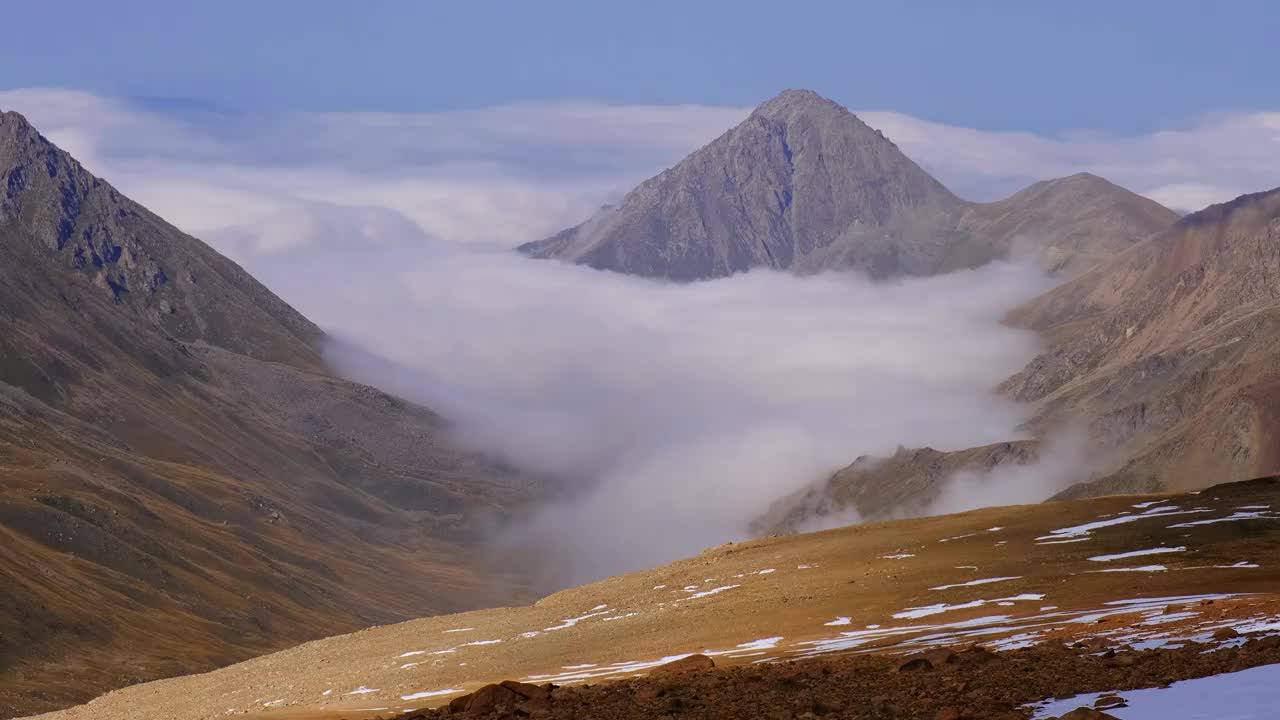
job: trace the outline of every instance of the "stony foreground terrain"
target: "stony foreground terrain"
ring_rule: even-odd
[[[792,661],[800,673],[862,673],[858,668],[888,668],[904,657],[948,646],[957,652],[975,644],[995,652],[1013,652],[993,668],[1034,668],[1037,662],[1096,663],[1068,677],[1049,671],[1020,695],[967,697],[967,690],[930,689],[931,713],[951,702],[964,712],[1131,682],[1101,660],[1056,648],[1081,641],[1098,653],[1127,648],[1170,649],[1193,642],[1224,650],[1280,629],[1280,509],[1280,480],[1221,486],[1192,495],[1115,497],[976,511],[959,515],[865,525],[717,547],[682,562],[557,593],[529,606],[429,618],[322,640],[202,675],[151,683],[109,694],[85,706],[45,716],[49,720],[202,720],[241,714],[265,718],[386,716],[446,703],[491,683],[512,680],[535,685],[601,686],[586,692],[623,699],[627,681],[691,654],[707,655],[721,668],[696,682],[723,683],[729,696],[754,681],[770,689]],[[1140,676],[1148,685],[1269,659],[1240,651],[1202,665],[1159,660]],[[868,696],[856,688],[831,699],[853,712],[877,703],[923,710],[884,690]],[[771,691],[750,701],[792,710],[795,696]],[[557,690],[568,709],[598,697]],[[892,684],[936,681],[886,675]],[[693,693],[679,693],[682,703],[696,700]]]
[[[1098,643],[1067,646],[1056,643],[1040,648],[990,652],[976,646],[955,651],[946,647],[907,657],[863,655],[675,672],[655,672],[652,676],[590,686],[542,686],[513,683],[478,692],[442,708],[393,714],[374,713],[372,717],[420,720],[449,717],[609,719],[674,718],[732,720],[740,718],[886,720],[1020,720],[1033,714],[1028,705],[1045,699],[1105,690],[1110,697],[1083,703],[1074,720],[1099,720],[1113,716],[1089,714],[1088,709],[1123,707],[1125,690],[1167,685],[1177,681],[1239,671],[1280,661],[1280,638],[1272,637],[1210,652],[1202,644],[1142,651],[1098,652]]]

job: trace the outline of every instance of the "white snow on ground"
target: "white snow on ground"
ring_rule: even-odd
[[[1238,511],[1229,516],[1223,517],[1206,519],[1175,524],[1168,526],[1170,529],[1179,528],[1187,528],[1197,526],[1214,524],[1224,522],[1234,522],[1246,520],[1280,520],[1280,515],[1272,513],[1271,514],[1261,511]]]
[[[1090,572],[1105,572],[1109,573],[1114,572],[1162,572],[1167,571],[1168,567],[1161,565],[1145,565],[1147,566],[1115,568],[1108,568],[1101,570]]]
[[[961,587],[966,587],[1021,579],[1021,576],[1012,576],[1008,577],[999,577],[973,580],[966,582],[943,585],[931,588],[933,590],[938,591]]]
[[[700,592],[695,593],[689,596],[689,599],[696,599],[717,594],[721,592],[740,587],[739,585],[734,584],[732,585],[722,586]]]
[[[380,691],[376,688],[369,688],[363,685],[356,689],[344,695],[359,695],[372,693]]]
[[[953,605],[943,603],[913,608],[891,615],[896,619],[916,619],[955,610],[976,608],[991,603],[1000,603],[1035,600],[1044,600],[1044,594],[1026,593],[1020,595],[989,600],[980,599]]]
[[[1207,508],[1197,508],[1190,510],[1182,510],[1176,505],[1159,505],[1150,508],[1137,515],[1124,515],[1107,519],[1098,520],[1080,525],[1053,530],[1049,535],[1038,537],[1036,541],[1051,541],[1087,537],[1094,531],[1106,527],[1129,523],[1153,517],[1164,517],[1213,512]]]
[[[968,533],[939,540],[940,543],[944,543],[956,540],[972,537],[978,534],[976,533]]]
[[[408,651],[396,657],[401,658],[405,658],[425,654],[429,651],[421,650],[416,650],[414,651]]]
[[[620,615],[615,615],[601,618],[602,622],[607,622],[614,621],[631,617],[635,616],[639,614],[638,612],[630,612]]]
[[[987,529],[987,532],[998,532],[1004,529],[1002,526],[995,526]]]
[[[1079,537],[1060,540],[1054,540],[1042,541],[1035,543],[1038,545],[1049,545],[1064,544],[1088,541],[1092,539],[1091,537]]]
[[[783,636],[773,636],[775,637],[764,638],[749,642],[737,645],[735,651],[722,651],[718,652],[710,651],[706,654],[727,654],[736,653],[740,651],[746,651],[772,649],[776,647],[779,642],[784,639]]]
[[[914,557],[916,556],[914,554],[906,553],[900,553],[896,554],[884,555],[880,557],[883,559],[904,559]]]
[[[467,627],[463,628],[448,629],[443,631],[445,633],[451,633],[466,632],[475,630],[475,627]]]
[[[693,653],[672,655],[649,661],[625,661],[602,667],[595,667],[581,671],[575,671],[559,674],[547,674],[526,676],[525,681],[542,683],[549,682],[556,684],[569,684],[598,678],[637,673],[688,657]]]
[[[563,619],[559,625],[548,627],[543,629],[544,633],[569,628],[584,620],[609,613],[608,609],[602,610],[597,608],[590,612],[581,616]],[[607,606],[598,606],[602,608]]]
[[[469,642],[456,647],[479,646],[497,644],[503,642],[501,639],[492,639],[490,640],[481,640]]]
[[[1087,559],[1094,562],[1108,562],[1116,560],[1149,555],[1184,552],[1188,549],[1184,546],[1177,547],[1160,547],[1143,550],[1139,550],[1113,554],[1093,556]]]
[[[770,574],[776,572],[776,568],[768,568],[760,570],[750,573],[756,575],[765,575]]]
[[[1135,504],[1134,503],[1131,507],[1139,509],[1145,509],[1160,504],[1164,500],[1154,500]]]
[[[834,620],[823,624],[826,626],[841,626],[850,624],[852,618],[847,616],[839,616]]]
[[[462,689],[446,689],[440,690],[426,691],[400,696],[400,700],[413,700],[457,693],[462,692]]]
[[[818,566],[810,564],[799,564],[796,569],[800,570],[807,569],[811,569]]]
[[[567,666],[563,666],[562,669],[569,670],[580,670],[597,667],[599,665],[591,663],[586,664],[572,665]]]
[[[1242,671],[1175,683],[1169,687],[1114,692],[1127,701],[1128,707],[1106,710],[1112,715],[1123,720],[1165,720],[1171,718],[1182,720],[1274,720],[1280,712],[1280,664],[1257,667]],[[1079,707],[1091,707],[1103,693],[1094,693],[1035,705],[1035,719],[1059,716]]]

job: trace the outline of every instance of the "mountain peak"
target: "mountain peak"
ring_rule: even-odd
[[[798,113],[829,112],[833,111],[846,114],[851,114],[847,109],[835,102],[811,90],[803,89],[787,89],[757,106],[752,114],[758,116],[778,118],[787,117]]]
[[[826,269],[859,268],[875,276],[932,272],[964,203],[903,154],[900,149],[840,105],[809,90],[787,90],[758,106],[748,119],[670,169],[642,183],[617,207],[545,240],[520,247],[534,257],[556,257],[603,269],[682,281],[721,277],[758,267],[810,272]]]
[[[0,110],[0,168],[6,167],[16,162],[20,146],[30,142],[34,138],[40,138],[39,134],[24,116],[17,112]]]

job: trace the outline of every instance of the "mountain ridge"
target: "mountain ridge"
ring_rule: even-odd
[[[1002,201],[974,204],[956,196],[902,152],[895,143],[837,103],[808,90],[787,90],[759,105],[746,120],[661,173],[641,183],[616,204],[603,209],[583,223],[517,249],[533,257],[568,261],[617,272],[685,281],[722,277],[759,267],[806,273],[832,269],[859,269],[874,277],[932,274],[970,267],[1013,254],[1030,254],[1046,269],[1073,275],[1122,248],[1173,223],[1178,215],[1152,201],[1087,173],[1037,183]]]
[[[0,116],[0,577],[0,718],[66,706],[125,684],[207,670],[295,643],[369,625],[530,596],[521,576],[488,554],[483,538],[537,496],[537,482],[456,441],[447,422],[429,410],[329,374],[319,352],[324,333],[236,265],[114,190],[12,112]]]

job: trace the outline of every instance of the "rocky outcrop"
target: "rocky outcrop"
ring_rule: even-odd
[[[928,448],[911,449],[901,448],[892,456],[885,458],[862,457],[818,483],[774,503],[770,509],[753,522],[751,530],[755,535],[784,534],[837,525],[856,520],[875,520],[924,514],[941,493],[947,480],[964,471],[984,475],[999,467],[1026,465],[1038,457],[1039,443],[1031,439],[946,452]]]

